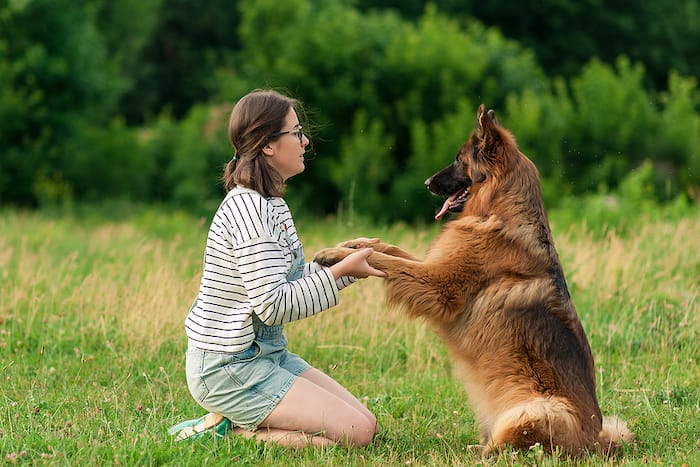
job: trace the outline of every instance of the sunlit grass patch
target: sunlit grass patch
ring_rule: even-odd
[[[286,326],[290,348],[352,390],[378,417],[382,431],[370,448],[290,451],[237,438],[174,444],[165,431],[171,424],[203,413],[188,393],[184,377],[184,318],[197,290],[207,225],[204,220],[146,210],[114,223],[82,217],[51,217],[11,211],[0,212],[0,456],[7,461],[79,465],[94,463],[197,465],[205,464],[306,465],[473,465],[485,463],[469,446],[478,443],[477,424],[459,382],[453,378],[444,346],[424,322],[408,320],[401,312],[385,307],[381,280],[370,278],[341,292],[341,305],[318,316]],[[559,225],[553,215],[554,234],[571,292],[592,346],[598,370],[598,395],[604,414],[619,414],[639,437],[620,460],[607,460],[594,456],[578,460],[579,465],[699,464],[700,460],[700,350],[699,343],[700,221],[696,215],[676,220],[646,218],[636,228],[619,234],[613,229],[602,235],[576,225]],[[315,250],[355,236],[376,236],[422,255],[440,226],[378,226],[360,222],[351,225],[334,218],[323,220],[300,219],[297,223],[309,259]],[[488,461],[488,465],[569,465],[572,461],[564,456],[546,456],[535,448],[525,453],[505,452]]]

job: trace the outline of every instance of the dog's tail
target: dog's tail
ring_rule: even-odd
[[[599,443],[602,450],[606,455],[615,455],[625,444],[629,444],[634,440],[635,436],[628,428],[626,422],[615,416],[607,416],[603,418],[602,430],[599,435]]]

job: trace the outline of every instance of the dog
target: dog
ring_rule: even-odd
[[[425,319],[446,345],[456,377],[462,381],[475,411],[480,431],[480,451],[485,456],[506,448],[526,449],[538,443],[548,452],[557,451],[577,456],[595,452],[610,456],[635,437],[618,417],[603,417],[597,400],[594,361],[588,340],[571,299],[552,236],[541,193],[539,174],[535,166],[519,149],[513,134],[499,123],[494,112],[481,105],[478,110],[476,125],[451,164],[424,181],[430,193],[447,197],[436,219],[451,211],[458,216],[446,224],[433,241],[423,261],[396,246],[361,238],[319,251],[313,260],[324,266],[332,265],[358,248],[371,247],[375,251],[368,258],[369,264],[385,273],[386,298],[389,305],[400,307],[411,317]]]

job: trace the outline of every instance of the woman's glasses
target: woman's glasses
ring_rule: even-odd
[[[280,132],[275,132],[270,135],[269,138],[274,138],[287,134],[291,134],[296,136],[301,144],[303,145],[303,140],[304,134],[300,125],[298,129]]]

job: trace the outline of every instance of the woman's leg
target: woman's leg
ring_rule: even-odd
[[[378,431],[378,426],[376,418],[369,410],[369,409],[344,387],[332,378],[323,372],[315,368],[310,368],[299,376],[307,379],[337,396],[365,415],[371,425],[375,426],[375,435]]]
[[[290,448],[303,448],[309,446],[332,446],[336,444],[334,441],[319,435],[308,435],[299,431],[270,428],[261,428],[255,431],[245,430],[239,427],[234,427],[232,431],[232,435],[240,435],[248,439],[254,438],[259,441],[272,442]]]
[[[310,369],[297,378],[277,406],[254,433],[234,430],[248,437],[255,435],[258,439],[272,441],[291,447],[300,447],[310,445],[331,445],[339,443],[350,446],[366,446],[371,442],[376,432],[376,418],[353,396],[329,377],[317,370]]]

